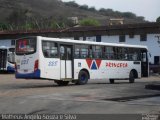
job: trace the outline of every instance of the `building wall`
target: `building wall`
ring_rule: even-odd
[[[156,41],[158,41],[158,38],[155,36],[160,36],[160,34],[147,34],[147,40],[145,41],[140,41],[140,35],[134,35],[131,39],[129,35],[125,35],[125,42],[119,42],[119,35],[109,36],[101,36],[101,42],[114,43],[126,44],[137,45],[143,45],[147,46],[150,54],[149,58],[150,56],[149,60],[151,64],[154,64],[154,56],[160,56],[160,44]],[[85,40],[90,41],[94,41],[94,42],[96,41],[96,37],[88,37],[90,38]],[[82,38],[79,40],[83,40]]]
[[[11,43],[12,40],[6,39],[8,40],[0,40],[0,46],[4,46],[9,47],[13,46]]]

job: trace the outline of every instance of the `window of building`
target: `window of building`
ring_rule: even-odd
[[[11,45],[15,45],[15,40],[11,40]]]
[[[119,42],[125,42],[125,35],[120,35],[119,38]]]
[[[156,65],[160,65],[160,56],[154,56],[154,64]]]
[[[145,34],[141,34],[140,37],[140,41],[147,41],[147,35]]]
[[[84,35],[83,37],[83,41],[86,41],[86,37]]]
[[[101,35],[97,35],[96,38],[96,42],[101,42]]]
[[[77,35],[76,37],[75,35],[74,40],[79,40],[80,39]]]

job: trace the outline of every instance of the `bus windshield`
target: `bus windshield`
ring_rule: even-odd
[[[23,38],[25,39],[20,39],[16,41],[16,53],[17,55],[30,54],[34,54],[32,53],[36,52],[36,40],[32,38]]]
[[[8,62],[13,63],[15,63],[15,48],[9,48],[8,55]]]

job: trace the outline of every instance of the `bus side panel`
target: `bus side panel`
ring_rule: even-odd
[[[74,71],[75,69],[74,74],[74,79],[78,79],[78,77],[80,70],[85,69],[89,72],[90,79],[104,79],[108,77],[106,73],[106,71],[105,62],[99,59],[75,59],[74,62]]]
[[[141,66],[140,61],[136,63],[140,63],[139,64],[135,64],[134,61],[106,61],[106,72],[108,73],[105,73],[109,75],[108,76],[109,79],[112,78],[118,79],[129,78],[130,71],[134,69],[135,70],[137,71],[138,75],[138,77],[140,77],[141,71]]]
[[[74,79],[78,79],[78,77],[80,70],[85,69],[89,71],[89,75],[90,73],[89,68],[87,64],[85,59],[74,59]]]
[[[140,64],[136,64],[132,61],[118,61],[108,60],[92,59],[75,59],[74,62],[74,66],[75,70],[74,75],[74,79],[78,79],[78,75],[80,71],[80,70],[84,69],[88,70],[88,71],[90,75],[90,79],[108,79],[113,78],[118,79],[129,78],[129,74],[132,69],[135,69],[137,71],[138,75],[139,78],[141,74],[141,66],[140,62],[136,62]]]
[[[41,72],[41,78],[50,79],[60,80],[60,59],[58,58],[45,58],[42,51],[42,40],[40,39],[38,43],[39,45],[38,44],[39,48],[39,65]]]
[[[60,59],[56,58],[52,59],[54,58],[44,58],[42,57],[40,61],[41,76],[41,78],[45,78],[50,79],[60,80]]]

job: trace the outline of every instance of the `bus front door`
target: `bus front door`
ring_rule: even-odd
[[[61,62],[60,66],[61,70],[60,68],[61,73],[60,71],[61,75],[61,79],[72,78],[72,46],[66,45],[60,45],[60,56]]]
[[[149,73],[148,74],[149,71],[148,66],[149,68],[148,63],[148,57],[147,59],[148,55],[147,57],[147,51],[146,50],[142,50],[141,53],[141,68],[142,72],[141,70],[142,77],[148,77]]]
[[[0,49],[0,70],[6,70],[7,56],[7,49]]]

